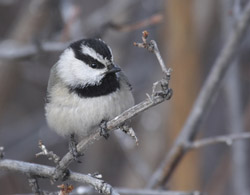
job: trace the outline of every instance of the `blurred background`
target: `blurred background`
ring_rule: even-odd
[[[103,139],[90,147],[82,158],[82,164],[73,163],[70,167],[71,170],[87,173],[100,172],[103,176],[105,181],[116,187],[144,188],[152,175],[173,143],[184,123],[203,83],[228,36],[248,0],[108,0],[104,1],[96,0],[89,1],[85,0],[0,0],[0,146],[4,146],[6,158],[49,165],[54,166],[46,157],[35,158],[35,154],[39,152],[38,141],[42,140],[49,150],[53,151],[62,157],[68,150],[68,140],[57,135],[48,128],[44,115],[44,108],[47,83],[50,69],[57,60],[62,50],[66,48],[70,42],[81,38],[92,37],[101,37],[112,48],[114,59],[123,69],[131,82],[137,104],[146,98],[146,93],[152,93],[152,83],[160,79],[162,75],[160,68],[154,55],[145,50],[133,46],[133,41],[141,41],[141,31],[146,30],[150,33],[149,38],[157,41],[167,66],[173,68],[172,79],[170,84],[174,91],[172,99],[148,110],[132,120],[132,125],[139,139],[139,146],[135,145],[133,140],[125,134],[117,132],[112,134],[108,141]],[[190,191],[198,190],[206,194],[237,194],[241,195],[250,194],[249,145],[248,141],[239,141],[231,146],[221,145],[209,146],[189,152],[178,166],[166,188],[172,190]],[[202,124],[199,138],[208,137],[250,130],[250,37],[248,32],[228,72],[209,112]],[[14,173],[0,172],[0,194],[23,193],[31,193],[26,176]],[[40,187],[45,190],[57,191],[56,185],[51,185],[49,180],[39,179]],[[72,182],[75,188],[81,184]]]

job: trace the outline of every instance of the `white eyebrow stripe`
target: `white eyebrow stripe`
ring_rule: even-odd
[[[82,50],[82,53],[86,55],[88,55],[97,60],[103,64],[105,65],[110,63],[108,59],[103,57],[102,55],[101,55],[91,48],[85,45],[83,45],[81,46]]]
[[[107,45],[107,43],[101,39],[99,37],[99,40],[105,44],[105,46],[106,44],[111,54],[111,61],[113,61],[113,56],[112,51],[109,45]]]

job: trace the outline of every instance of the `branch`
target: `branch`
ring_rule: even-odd
[[[196,191],[192,192],[174,191],[157,190],[143,189],[138,189],[120,188],[114,188],[118,193],[126,195],[200,195],[200,193]],[[86,195],[94,194],[95,192],[92,188],[85,186],[81,186],[76,189],[77,194]]]
[[[4,156],[4,147],[2,146],[0,146],[0,161]]]
[[[68,42],[62,43],[64,42],[50,42],[38,43],[38,45],[32,44],[34,45],[22,45],[18,44],[18,42],[11,40],[7,40],[9,41],[2,42],[0,45],[0,59],[7,60],[17,60],[25,58],[30,57],[37,54],[42,51],[43,52],[54,52],[63,51],[69,44]]]
[[[142,37],[143,43],[136,43],[137,46],[146,48],[147,49],[155,54],[159,62],[161,67],[164,74],[164,78],[160,81],[156,82],[153,87],[153,91],[152,95],[145,100],[138,104],[125,111],[121,114],[113,119],[107,122],[106,129],[110,131],[118,129],[128,120],[132,118],[138,114],[148,109],[161,103],[166,100],[170,99],[172,95],[172,89],[170,89],[168,85],[170,80],[171,69],[167,69],[162,59],[156,43],[155,41],[150,41],[148,44],[146,40],[148,35],[148,34],[145,30]],[[73,155],[69,151],[62,159],[59,163],[53,175],[54,180],[62,179],[63,174],[70,164],[74,159]],[[95,132],[97,133],[91,135],[87,138],[81,141],[77,146],[77,151],[82,153],[93,143],[101,138],[99,132]],[[156,85],[161,84],[161,91],[156,91]]]
[[[38,177],[44,178],[48,178],[53,179],[52,177],[53,173],[55,170],[55,168],[48,166],[31,163],[24,162],[20,161],[4,159],[5,160],[0,160],[0,169],[3,170],[18,172],[23,174],[27,174]],[[102,180],[95,178],[91,176],[78,173],[74,172],[71,172],[69,179],[70,180],[86,184],[90,184],[91,185],[97,190],[102,193],[107,194],[117,195],[118,193],[115,192],[112,188],[112,186],[106,183]]]
[[[110,28],[115,30],[124,32],[128,32],[140,29],[156,24],[160,23],[163,19],[163,17],[161,13],[157,13],[151,16],[150,17],[138,22],[130,24],[119,24],[111,22],[107,23],[104,27],[106,28]]]
[[[200,193],[196,191],[192,192],[173,191],[167,191],[157,190],[141,189],[133,189],[119,188],[115,188],[117,191],[118,192],[122,194],[131,195],[200,195]]]
[[[250,18],[250,3],[249,1],[241,17],[233,29],[224,46],[219,56],[216,60],[214,65],[199,95],[187,120],[185,124],[173,146],[153,175],[148,184],[148,187],[153,188],[164,185],[171,177],[173,172],[186,152],[185,144],[193,140],[198,132],[202,120],[211,106],[213,98],[219,90],[219,87],[225,73],[229,66],[231,61],[237,52],[238,47],[248,26]]]
[[[70,176],[69,175],[69,180],[70,180],[85,184],[89,184],[91,185],[97,190],[101,193],[116,195],[118,195],[118,193],[124,194],[143,195],[200,195],[200,193],[196,191],[194,192],[169,191],[155,190],[137,189],[117,188],[113,188],[108,184],[99,179],[93,177],[88,175],[72,172]],[[32,175],[33,178],[34,176],[44,178],[48,178],[52,179],[52,172],[53,174],[55,168],[48,166],[25,162],[13,160],[4,159],[6,160],[0,160],[0,169],[3,170],[18,172],[18,173]],[[92,188],[86,187],[79,187],[76,192],[82,192],[79,194],[90,194],[95,193]],[[40,191],[39,187],[37,186],[37,181],[32,181],[32,186],[36,185],[34,190],[36,190],[36,192]]]
[[[168,191],[156,190],[135,189],[117,188],[112,188],[109,184],[105,183],[101,180],[88,175],[72,172],[69,178],[69,180],[91,185],[97,190],[101,193],[107,194],[118,195],[118,193],[124,194],[143,195],[199,195],[200,193],[195,191],[195,192]],[[13,160],[4,159],[6,160],[0,160],[0,169],[3,170],[18,172],[18,173],[32,175],[32,176],[36,175],[36,177],[48,178],[52,179],[52,177],[51,176],[55,168],[48,166],[25,162]],[[96,193],[95,192],[92,188],[86,187],[78,187],[77,191],[82,192],[79,194],[86,194],[85,191],[88,194]],[[37,192],[41,191],[37,185],[37,181],[36,180],[32,181],[32,186],[36,185],[34,190]]]
[[[50,160],[53,160],[55,164],[58,164],[59,160],[60,162],[60,157],[57,155],[52,151],[48,151],[46,147],[42,142],[40,139],[38,144],[39,148],[43,151],[38,153],[37,152],[36,157],[41,156],[48,156],[46,157]]]
[[[231,146],[232,145],[234,141],[246,139],[250,139],[250,133],[248,132],[244,133],[232,134],[226,135],[213,137],[211,138],[207,138],[191,142],[185,145],[187,146],[184,146],[188,149],[195,149],[203,147],[214,144],[220,144],[218,143],[229,145],[227,146]]]

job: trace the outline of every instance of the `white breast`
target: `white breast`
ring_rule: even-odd
[[[109,120],[113,118],[121,113],[130,107],[134,105],[134,101],[132,93],[126,85],[121,85],[121,89],[109,95],[91,98],[81,98],[77,95],[73,93],[69,93],[67,88],[60,84],[56,84],[51,92],[50,97],[50,103],[47,104],[45,108],[47,121],[50,127],[62,136],[66,136],[72,133],[82,136],[88,136],[92,131],[96,131],[98,126],[102,120]]]

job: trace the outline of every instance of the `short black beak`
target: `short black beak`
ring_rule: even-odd
[[[112,66],[107,68],[109,69],[105,72],[107,74],[119,72],[122,70],[120,68],[115,66]]]

